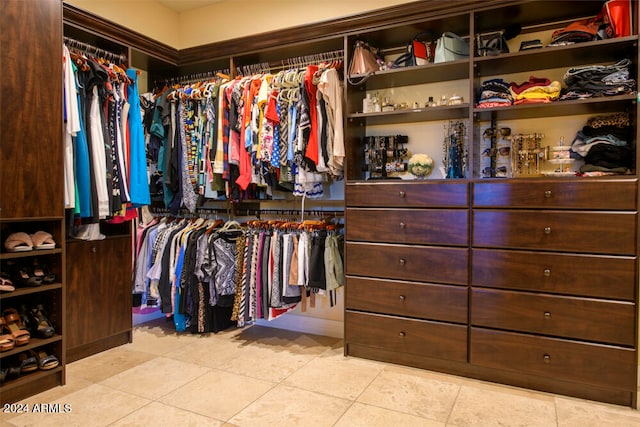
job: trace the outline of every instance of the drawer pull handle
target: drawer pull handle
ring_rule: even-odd
[[[94,246],[95,247],[91,247],[91,251],[92,253],[96,253],[97,252],[97,248]]]
[[[400,258],[399,263],[400,265],[404,266],[406,264],[406,260],[402,258]]]
[[[406,335],[407,334],[403,331],[401,331],[400,333],[399,331],[399,336],[401,337],[405,337]]]
[[[551,313],[549,312],[544,312],[544,316],[545,320],[550,320],[551,318]]]
[[[406,193],[404,191],[400,191],[399,193],[399,197],[401,198],[405,198],[406,197]]]
[[[551,359],[550,355],[546,354],[543,357],[544,362],[545,364],[549,364],[551,360]]]
[[[400,229],[404,229],[406,228],[406,224],[404,222],[400,222],[399,225]]]
[[[551,269],[547,269],[549,268],[545,269],[544,269],[543,273],[545,277],[550,277],[551,275]]]
[[[400,295],[399,298],[400,301],[404,302],[406,298],[404,295]]]
[[[544,191],[544,197],[546,198],[550,198],[552,196],[552,192],[551,190],[548,190]]]
[[[550,235],[552,231],[551,228],[552,227],[545,227],[544,230],[544,232],[546,235]]]

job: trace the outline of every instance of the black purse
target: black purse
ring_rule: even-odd
[[[492,33],[476,35],[476,50],[477,56],[493,56],[505,53],[509,53],[509,48],[503,31],[500,31]]]

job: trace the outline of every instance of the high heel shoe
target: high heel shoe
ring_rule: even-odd
[[[55,334],[55,329],[47,317],[44,309],[42,305],[38,305],[30,310],[29,309],[29,314],[32,333],[36,335],[41,338],[49,338]]]

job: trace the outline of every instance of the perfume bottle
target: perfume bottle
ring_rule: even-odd
[[[368,113],[373,112],[373,101],[371,97],[371,94],[367,93],[365,98],[363,100],[363,105],[362,112],[364,113]]]
[[[380,112],[382,111],[380,99],[378,93],[376,93],[373,98],[372,102],[373,106],[373,112]]]

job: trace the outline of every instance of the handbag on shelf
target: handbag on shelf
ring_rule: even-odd
[[[520,24],[515,23],[507,26],[502,30],[485,33],[476,35],[476,56],[493,56],[506,53],[511,53],[507,42],[520,34],[521,30]]]
[[[429,64],[434,62],[436,42],[427,40],[427,41],[421,40],[427,36],[427,38],[432,38],[432,34],[429,32],[422,32],[414,36],[412,40],[407,44],[405,53],[396,59],[393,64],[394,67],[403,67]]]
[[[506,39],[502,31],[498,31],[496,32],[476,35],[476,50],[477,56],[493,56],[510,52]]]
[[[469,58],[469,45],[463,38],[451,32],[445,32],[437,41],[434,62],[439,63]]]
[[[348,80],[351,85],[358,85],[364,83],[369,77],[379,70],[379,65],[377,61],[377,58],[373,50],[366,42],[358,40],[355,43],[352,57],[349,65],[348,74]],[[360,80],[352,80],[353,76],[358,76]]]
[[[601,12],[604,24],[609,26],[605,29],[609,38],[626,37],[632,35],[632,25],[631,0],[610,0],[605,2]]]

